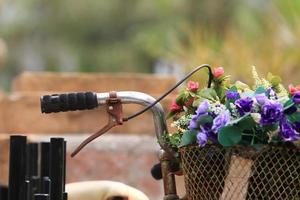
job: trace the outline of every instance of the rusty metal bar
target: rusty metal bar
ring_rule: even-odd
[[[177,194],[175,178],[175,176],[172,172],[171,167],[170,165],[173,158],[172,155],[169,154],[163,150],[161,150],[160,153],[159,157],[161,164],[162,175],[163,179],[164,193],[164,200],[179,200],[179,198]]]

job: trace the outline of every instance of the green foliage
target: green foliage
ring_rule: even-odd
[[[186,146],[191,144],[195,144],[197,140],[197,132],[194,130],[189,130],[184,133],[183,134],[181,140],[180,147]]]
[[[266,73],[270,71],[283,76],[283,80],[286,85],[290,79],[296,79],[299,75],[298,65],[300,61],[299,51],[297,49],[300,43],[300,19],[300,7],[298,1],[254,1],[221,0],[217,2],[206,0],[202,1],[192,0],[156,0],[152,1],[142,0],[131,0],[125,1],[119,0],[103,1],[89,0],[83,1],[61,0],[54,0],[45,2],[36,0],[29,0],[25,1],[3,1],[0,8],[9,8],[9,12],[0,12],[0,34],[8,44],[9,50],[7,68],[1,71],[2,81],[5,85],[8,76],[12,76],[24,69],[32,69],[30,65],[25,62],[22,56],[26,56],[24,52],[34,52],[33,60],[37,59],[38,70],[66,71],[147,72],[151,72],[154,64],[160,59],[172,63],[181,63],[187,66],[195,66],[203,62],[209,63],[214,66],[224,65],[229,66],[226,70],[236,78],[248,82],[250,75],[244,68],[255,64],[261,71]],[[277,85],[280,80],[274,77],[270,83]],[[217,93],[221,100],[224,95],[220,89]],[[208,77],[199,75],[204,81]],[[10,18],[10,13],[15,13]]]
[[[168,142],[173,148],[177,148],[180,144],[181,143],[181,139],[182,135],[179,133],[174,133],[168,137]]]
[[[255,94],[265,94],[266,93],[266,89],[263,87],[261,86],[257,88],[255,92]]]
[[[290,115],[287,116],[288,119],[291,123],[300,122],[300,112],[295,112],[297,113],[294,113]]]
[[[295,105],[292,99],[287,100],[284,104],[284,110],[288,110],[290,108]]]
[[[218,101],[219,99],[219,98],[216,92],[213,88],[206,88],[202,89],[199,93],[198,96],[203,99],[207,99],[214,102],[214,101]]]
[[[213,120],[212,116],[208,115],[204,115],[200,117],[199,118],[197,121],[198,125],[201,126],[199,125],[204,125],[208,123],[212,123],[213,121]]]
[[[225,147],[230,147],[237,144],[241,141],[242,137],[242,133],[240,129],[236,126],[224,126],[226,127],[222,127],[218,135],[218,140],[221,145]]]

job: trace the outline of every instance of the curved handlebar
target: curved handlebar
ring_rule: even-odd
[[[102,105],[106,105],[106,101],[109,97],[109,93],[98,93],[87,92],[83,93],[75,93],[48,95],[41,97],[41,109],[43,113],[62,112],[78,110],[91,109],[95,108]],[[158,142],[162,149],[172,154],[173,150],[167,143],[165,140],[168,133],[164,110],[159,102],[150,109],[152,111],[156,135]],[[122,100],[122,104],[138,104],[146,107],[152,104],[156,101],[153,97],[147,94],[139,92],[131,91],[123,91],[121,92],[117,92],[117,96]]]

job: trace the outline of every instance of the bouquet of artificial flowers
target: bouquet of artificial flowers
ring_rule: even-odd
[[[300,151],[295,144],[300,138],[300,91],[300,86],[295,87],[291,84],[287,91],[282,84],[280,77],[268,74],[267,78],[260,78],[254,66],[252,71],[255,85],[251,86],[239,81],[230,84],[230,77],[225,75],[222,66],[213,70],[212,82],[211,87],[200,88],[198,83],[190,80],[170,107],[169,118],[173,119],[172,124],[173,130],[167,139],[174,149],[180,150],[181,161],[184,174],[188,199],[198,200],[203,199],[237,200],[254,199],[291,199],[300,197],[299,181]]]
[[[260,78],[254,66],[252,71],[255,84],[251,87],[244,83],[238,81],[233,84],[230,83],[229,76],[224,76],[224,70],[221,66],[213,70],[213,83],[211,88],[206,88],[200,89],[198,82],[190,81],[187,83],[187,87],[182,90],[176,100],[171,104],[169,116],[173,118],[172,126],[176,129],[170,136],[170,143],[175,147],[179,147],[197,143],[201,148],[208,143],[220,144],[225,147],[230,147],[236,145],[243,145],[258,148],[270,143],[275,144],[280,144],[286,142],[294,142],[300,139],[300,112],[297,111],[300,107],[300,86],[295,87],[291,84],[288,91],[282,86],[280,77],[268,74],[267,78]]]

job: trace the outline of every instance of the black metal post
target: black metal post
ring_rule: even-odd
[[[64,163],[63,170],[64,168],[63,175],[63,192],[65,192],[66,177],[66,161],[67,147],[67,143],[68,142],[64,141],[64,153],[63,160],[64,158]]]
[[[35,194],[34,196],[34,200],[49,200],[49,195],[47,194]]]
[[[8,200],[8,187],[6,186],[0,186],[0,200]]]
[[[41,180],[41,193],[45,194],[49,194],[50,196],[51,188],[51,181],[49,177],[42,177]]]
[[[42,142],[41,145],[41,154],[40,158],[41,156],[40,167],[40,177],[49,177],[50,173],[49,169],[50,163],[50,143],[48,142]]]
[[[69,193],[65,192],[63,194],[63,200],[68,200],[68,194]]]
[[[51,190],[51,200],[63,200],[63,196],[64,172],[64,159],[65,155],[64,144],[64,139],[62,138],[51,138],[50,147],[50,170]]]
[[[25,183],[25,188],[24,186],[25,190],[25,199],[28,200],[32,200],[32,196],[31,195],[32,191],[31,188],[31,184],[29,180],[26,180]]]
[[[27,179],[29,179],[33,176],[37,176],[38,174],[38,143],[29,143],[27,146]]]
[[[25,194],[25,186],[26,164],[26,146],[27,140],[25,136],[11,136],[10,139],[10,150],[9,171],[9,184],[8,199],[11,200],[24,200]]]

